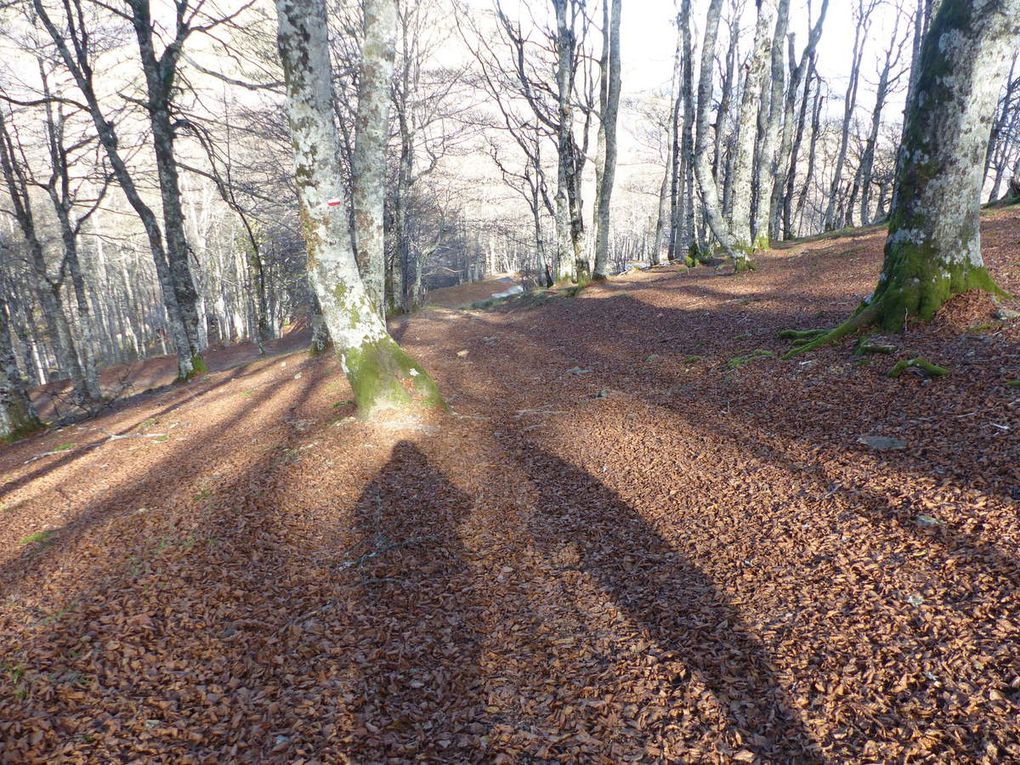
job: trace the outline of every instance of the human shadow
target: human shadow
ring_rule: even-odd
[[[483,733],[479,668],[481,607],[474,595],[475,582],[457,528],[473,505],[411,442],[401,441],[394,447],[388,463],[362,493],[356,507],[356,522],[362,543],[345,565],[356,576],[361,602],[357,604],[359,641],[369,655],[361,669],[361,705],[353,711],[356,725],[351,749],[364,761],[390,761],[391,757],[422,761],[475,762],[485,758],[478,736]]]
[[[788,763],[823,763],[823,758],[770,667],[770,660],[760,642],[750,633],[739,612],[708,575],[672,547],[647,520],[593,476],[532,443],[517,458],[539,494],[530,532],[548,557],[562,561],[564,546],[572,550],[576,568],[595,579],[627,617],[645,628],[662,650],[673,652],[715,699],[719,719],[700,721],[706,727],[721,726],[728,730],[728,739],[738,738],[761,762]]]

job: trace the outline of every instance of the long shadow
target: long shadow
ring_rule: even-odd
[[[360,602],[355,606],[360,634],[373,636],[369,644],[370,658],[362,667],[360,707],[355,710],[357,735],[352,747],[360,761],[438,761],[464,763],[480,761],[485,753],[477,745],[482,708],[478,664],[482,641],[480,607],[473,593],[475,582],[457,528],[473,507],[470,498],[455,488],[415,445],[403,440],[394,447],[390,460],[360,496],[356,509],[356,523],[362,542],[358,556],[349,564],[360,586]]]
[[[45,545],[27,547],[0,567],[0,592],[6,592],[28,573],[37,570],[88,534],[91,529],[102,525],[115,516],[129,512],[129,508],[138,507],[138,498],[146,498],[146,502],[166,499],[159,492],[165,486],[164,471],[176,471],[185,476],[197,476],[207,472],[217,457],[215,438],[217,432],[224,427],[223,423],[214,423],[187,435],[188,439],[180,444],[172,446],[144,478],[119,486],[106,498],[93,505],[83,507],[61,528],[53,532],[52,537]],[[265,390],[249,401],[244,415],[234,418],[229,427],[244,429],[246,422],[256,416],[252,413],[261,403],[271,400],[277,393],[275,386],[267,386]],[[320,366],[317,371],[303,381],[292,408],[300,405],[328,373]]]
[[[23,678],[0,684],[0,703],[11,726],[0,733],[0,759],[15,761],[57,761],[66,745],[91,762],[136,761],[141,750],[166,761],[293,762],[301,753],[294,746],[326,746],[321,737],[286,737],[286,748],[276,731],[293,724],[293,710],[306,700],[295,687],[290,667],[279,657],[306,650],[311,636],[291,631],[304,613],[320,610],[325,604],[320,593],[311,590],[316,572],[296,557],[278,517],[278,487],[294,454],[287,432],[270,449],[254,452],[249,463],[208,495],[194,498],[192,512],[170,524],[158,523],[160,537],[150,537],[146,529],[128,530],[106,556],[94,556],[73,586],[62,589],[56,607],[41,619],[4,633],[3,660],[22,668]],[[241,416],[210,425],[194,437],[202,445],[167,455],[147,478],[121,487],[57,533],[51,543],[0,566],[0,584],[6,597],[27,576],[56,564],[63,551],[110,518],[138,505],[136,498],[166,489],[165,471],[179,471],[183,482],[221,466],[215,430],[232,427],[247,431],[280,428],[303,407],[326,373],[321,367],[295,387],[289,407],[270,418],[252,412],[255,405],[280,394],[280,386],[266,386]],[[61,729],[39,724],[41,709],[67,722]],[[265,726],[236,724],[245,715],[266,721]],[[207,591],[195,615],[196,581]],[[51,685],[57,692],[37,699],[37,688]],[[181,724],[190,716],[190,736]]]
[[[749,633],[737,610],[707,575],[671,547],[640,514],[589,474],[532,443],[521,450],[518,460],[539,492],[538,512],[534,515],[531,531],[538,544],[551,553],[564,545],[576,546],[579,568],[594,578],[628,617],[646,628],[660,647],[676,653],[715,697],[723,726],[739,734],[746,746],[767,763],[823,763],[818,750],[773,673],[762,645]]]
[[[151,391],[142,392],[119,401],[110,411],[103,413],[102,417],[136,406],[148,398],[171,392],[180,391],[180,395],[165,406],[154,412],[147,412],[145,416],[118,430],[112,435],[121,436],[129,434],[137,427],[147,420],[165,417],[185,405],[202,398],[231,383],[259,373],[262,368],[250,368],[250,362],[232,369],[229,373],[211,383],[197,381],[201,387],[194,388],[195,383],[186,383],[186,387],[168,386]],[[76,447],[57,459],[43,458],[39,467],[0,485],[0,501],[18,488],[28,484],[35,479],[52,471],[72,463],[103,445],[109,440],[109,435]],[[79,425],[86,424],[87,419],[75,424]],[[40,436],[49,435],[46,430]]]

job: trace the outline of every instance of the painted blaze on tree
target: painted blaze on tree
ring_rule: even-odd
[[[333,119],[330,63],[326,35],[326,15],[323,0],[277,0],[278,20],[278,46],[285,77],[295,168],[295,179],[301,207],[302,229],[307,248],[309,276],[343,369],[352,386],[359,415],[367,417],[392,409],[443,407],[443,401],[432,379],[390,336],[361,280],[349,237],[347,201],[336,162],[338,140]],[[345,199],[343,206],[330,205],[330,200]],[[379,52],[371,48],[362,55],[375,55]]]
[[[875,292],[846,323],[793,352],[810,350],[870,324],[898,331],[910,317],[928,321],[949,298],[973,288],[1001,293],[984,267],[980,247],[980,201],[985,154],[998,94],[1020,32],[1020,0],[943,0],[923,44],[916,87],[908,111],[899,160],[883,267]]]

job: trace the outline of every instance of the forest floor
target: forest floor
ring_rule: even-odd
[[[990,299],[962,295],[931,326],[889,338],[895,354],[855,357],[852,341],[786,361],[780,329],[833,326],[872,289],[881,262],[881,231],[778,248],[750,275],[668,269],[630,274],[570,296],[487,311],[429,309],[394,327],[402,343],[436,374],[452,411],[416,428],[370,426],[356,420],[335,361],[298,352],[261,359],[124,401],[99,418],[34,437],[0,452],[0,762],[570,763],[997,763],[1020,761],[1020,393],[1020,321],[996,319]],[[1020,212],[1009,208],[985,220],[985,256],[1001,286],[1020,295]],[[947,377],[886,376],[895,361],[919,355],[951,369]]]

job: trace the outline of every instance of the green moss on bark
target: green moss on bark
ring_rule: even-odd
[[[14,426],[11,430],[0,438],[0,443],[11,444],[45,429],[46,425],[37,419],[31,418],[27,418]]]
[[[196,353],[191,356],[191,371],[186,375],[178,375],[178,382],[186,382],[208,372],[208,368],[201,354]]]
[[[353,390],[358,415],[363,418],[371,418],[386,410],[405,411],[412,410],[445,409],[446,405],[435,383],[425,370],[419,365],[388,335],[378,340],[369,342],[356,349],[347,349],[342,355],[342,361]]]

